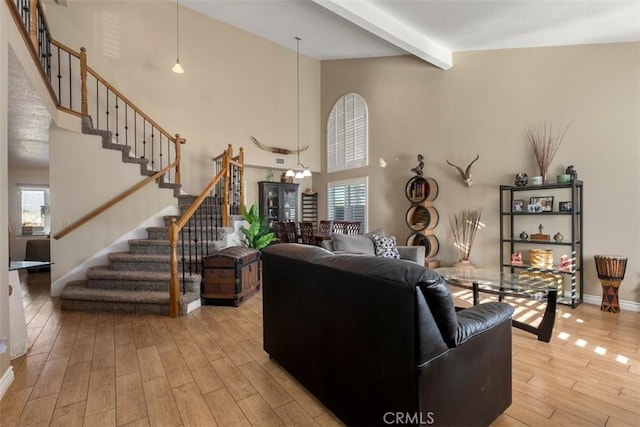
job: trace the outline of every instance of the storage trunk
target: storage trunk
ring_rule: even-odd
[[[204,270],[201,296],[203,304],[238,306],[260,289],[261,282],[260,259],[261,254],[258,250],[242,247],[228,247],[215,254],[204,258]]]

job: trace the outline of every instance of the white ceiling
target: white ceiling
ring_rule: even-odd
[[[445,69],[452,65],[451,55],[460,51],[602,43],[640,41],[640,0],[313,0],[179,0],[179,4],[288,48],[295,49],[295,36],[301,36],[300,53],[320,60],[400,55],[410,53]],[[48,160],[48,134],[49,118],[45,108],[35,95],[19,66],[18,60],[9,56],[9,164],[30,167],[46,167]]]
[[[182,5],[286,47],[295,48],[295,36],[301,36],[301,53],[319,59],[353,58],[396,55],[410,53],[422,57],[419,52],[440,49],[450,54],[461,51],[619,42],[640,41],[640,0],[367,0],[179,0]]]

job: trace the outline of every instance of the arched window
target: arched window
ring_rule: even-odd
[[[355,93],[349,93],[342,96],[334,105],[329,115],[327,123],[327,173],[362,167],[368,165],[368,114],[366,102],[361,96]]]

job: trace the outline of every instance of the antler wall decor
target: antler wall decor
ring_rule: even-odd
[[[269,151],[276,154],[281,154],[286,155],[299,153],[309,148],[309,144],[296,150],[292,150],[284,148],[275,147],[267,146],[259,142],[255,137],[251,136],[251,140],[260,148],[266,151]]]
[[[454,164],[453,164],[447,160],[447,163],[452,166],[456,168],[460,174],[463,180],[467,186],[471,186],[473,183],[470,172],[471,167],[479,158],[479,153],[474,160],[470,163],[464,171],[463,172],[462,168]]]

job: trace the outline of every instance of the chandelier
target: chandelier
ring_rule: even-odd
[[[297,78],[297,163],[294,167],[287,170],[285,176],[290,177],[294,177],[297,179],[313,176],[309,168],[304,166],[300,161],[300,77],[299,54],[299,45],[302,38],[295,36],[296,44],[296,56]]]

